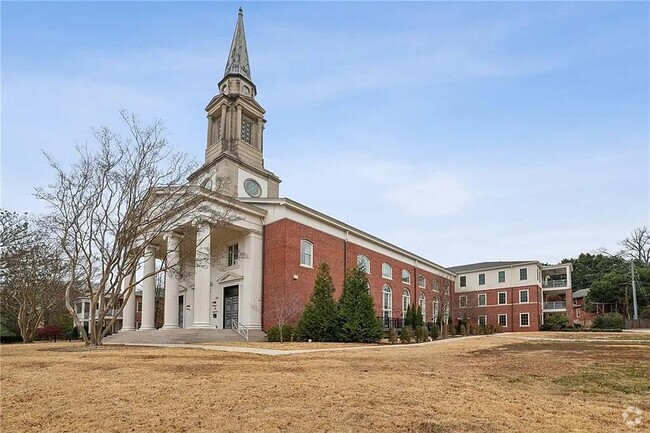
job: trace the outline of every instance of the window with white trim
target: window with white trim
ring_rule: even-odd
[[[313,244],[309,241],[304,239],[300,241],[300,265],[306,267],[313,268]]]
[[[434,322],[437,321],[439,314],[439,301],[436,299],[435,298],[432,302],[432,319]]]
[[[433,280],[432,283],[432,290],[435,291],[439,291],[440,287],[440,285],[439,281],[435,280]]]
[[[402,283],[409,284],[411,283],[411,276],[410,272],[404,269],[403,271],[402,269]]]
[[[138,301],[136,305],[136,311],[138,312],[142,312],[142,301]]]
[[[383,278],[392,279],[392,267],[387,263],[383,263],[382,266],[382,276]]]
[[[525,289],[527,290],[520,290],[519,293],[519,302],[521,303],[525,303],[529,302],[529,290]]]
[[[368,257],[364,255],[358,255],[357,258],[357,266],[365,272],[365,273],[370,274],[370,261]]]
[[[460,287],[466,287],[467,283],[466,285],[466,276],[461,276],[460,279]]]
[[[527,280],[527,268],[521,268],[520,271],[520,280],[525,281],[523,280]]]
[[[507,304],[507,292],[499,292],[498,295],[498,304],[501,305]]]
[[[382,317],[392,317],[392,289],[388,284],[384,284],[382,291]]]
[[[487,295],[483,293],[478,295],[478,306],[486,306],[487,304]]]
[[[406,316],[406,312],[410,304],[410,293],[407,289],[403,289],[402,298],[402,316],[404,317]]]
[[[504,283],[506,280],[505,271],[498,271],[498,283]]]
[[[498,317],[498,324],[503,327],[507,327],[507,315],[505,314],[499,314]]]
[[[238,258],[239,254],[238,248],[238,244],[235,244],[228,246],[228,248],[227,267],[235,266],[237,263]]]
[[[529,313],[520,313],[520,326],[522,327],[526,327],[530,326],[530,317]]]
[[[481,285],[485,285],[485,273],[482,273],[478,275],[478,284]]]
[[[467,307],[467,296],[460,296],[459,299],[459,307]]]
[[[478,318],[478,324],[479,326],[483,326],[487,325],[487,316],[485,315],[479,315]]]
[[[421,293],[418,300],[420,309],[421,309],[421,313],[423,321],[426,322],[426,299],[424,294],[422,293]]]
[[[419,275],[418,278],[418,287],[422,288],[426,288],[426,279],[423,275]]]

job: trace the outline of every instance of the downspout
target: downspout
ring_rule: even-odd
[[[264,299],[265,287],[264,283],[265,279],[265,265],[264,267],[265,259],[265,227],[264,223],[263,218],[261,218],[262,226],[262,265],[261,263],[262,270],[262,286],[260,302],[261,304],[261,324],[263,330],[264,320]]]

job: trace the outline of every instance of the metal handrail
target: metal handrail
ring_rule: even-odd
[[[232,320],[232,329],[234,330],[240,335],[247,341],[249,340],[249,329],[235,320]]]
[[[567,279],[560,279],[558,280],[548,280],[543,282],[543,288],[565,287],[566,287],[568,282]]]
[[[553,302],[544,302],[543,308],[546,310],[550,310],[565,309],[566,307],[566,301],[557,301]]]

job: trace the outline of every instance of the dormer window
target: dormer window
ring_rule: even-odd
[[[246,118],[242,118],[241,125],[241,139],[245,142],[249,144],[251,144],[252,140],[252,121]]]

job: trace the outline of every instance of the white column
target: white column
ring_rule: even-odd
[[[165,288],[164,321],[163,330],[174,329],[179,329],[178,312],[180,265],[179,261],[180,257],[180,236],[175,233],[170,233],[167,237],[166,272],[165,273]]]
[[[122,326],[121,331],[135,331],[135,318],[136,302],[136,298],[135,287],[131,293],[122,311]],[[122,281],[122,290],[123,296],[131,281],[132,276],[126,276]]]
[[[191,328],[212,328],[210,324],[210,286],[211,268],[210,237],[211,228],[209,224],[205,222],[200,222],[197,233],[196,255],[195,270],[195,284],[193,310],[194,321]]]
[[[239,320],[242,325],[252,329],[261,329],[261,317],[262,277],[262,269],[263,257],[262,252],[263,242],[262,233],[251,231],[246,236],[244,240],[244,251],[246,258],[242,260],[243,268],[243,283],[239,290]]]
[[[146,248],[144,260],[144,267],[143,271],[145,275],[152,274],[148,277],[143,281],[142,304],[142,319],[140,331],[147,330],[155,330],[155,275],[153,275],[155,271],[155,248],[151,246]]]

